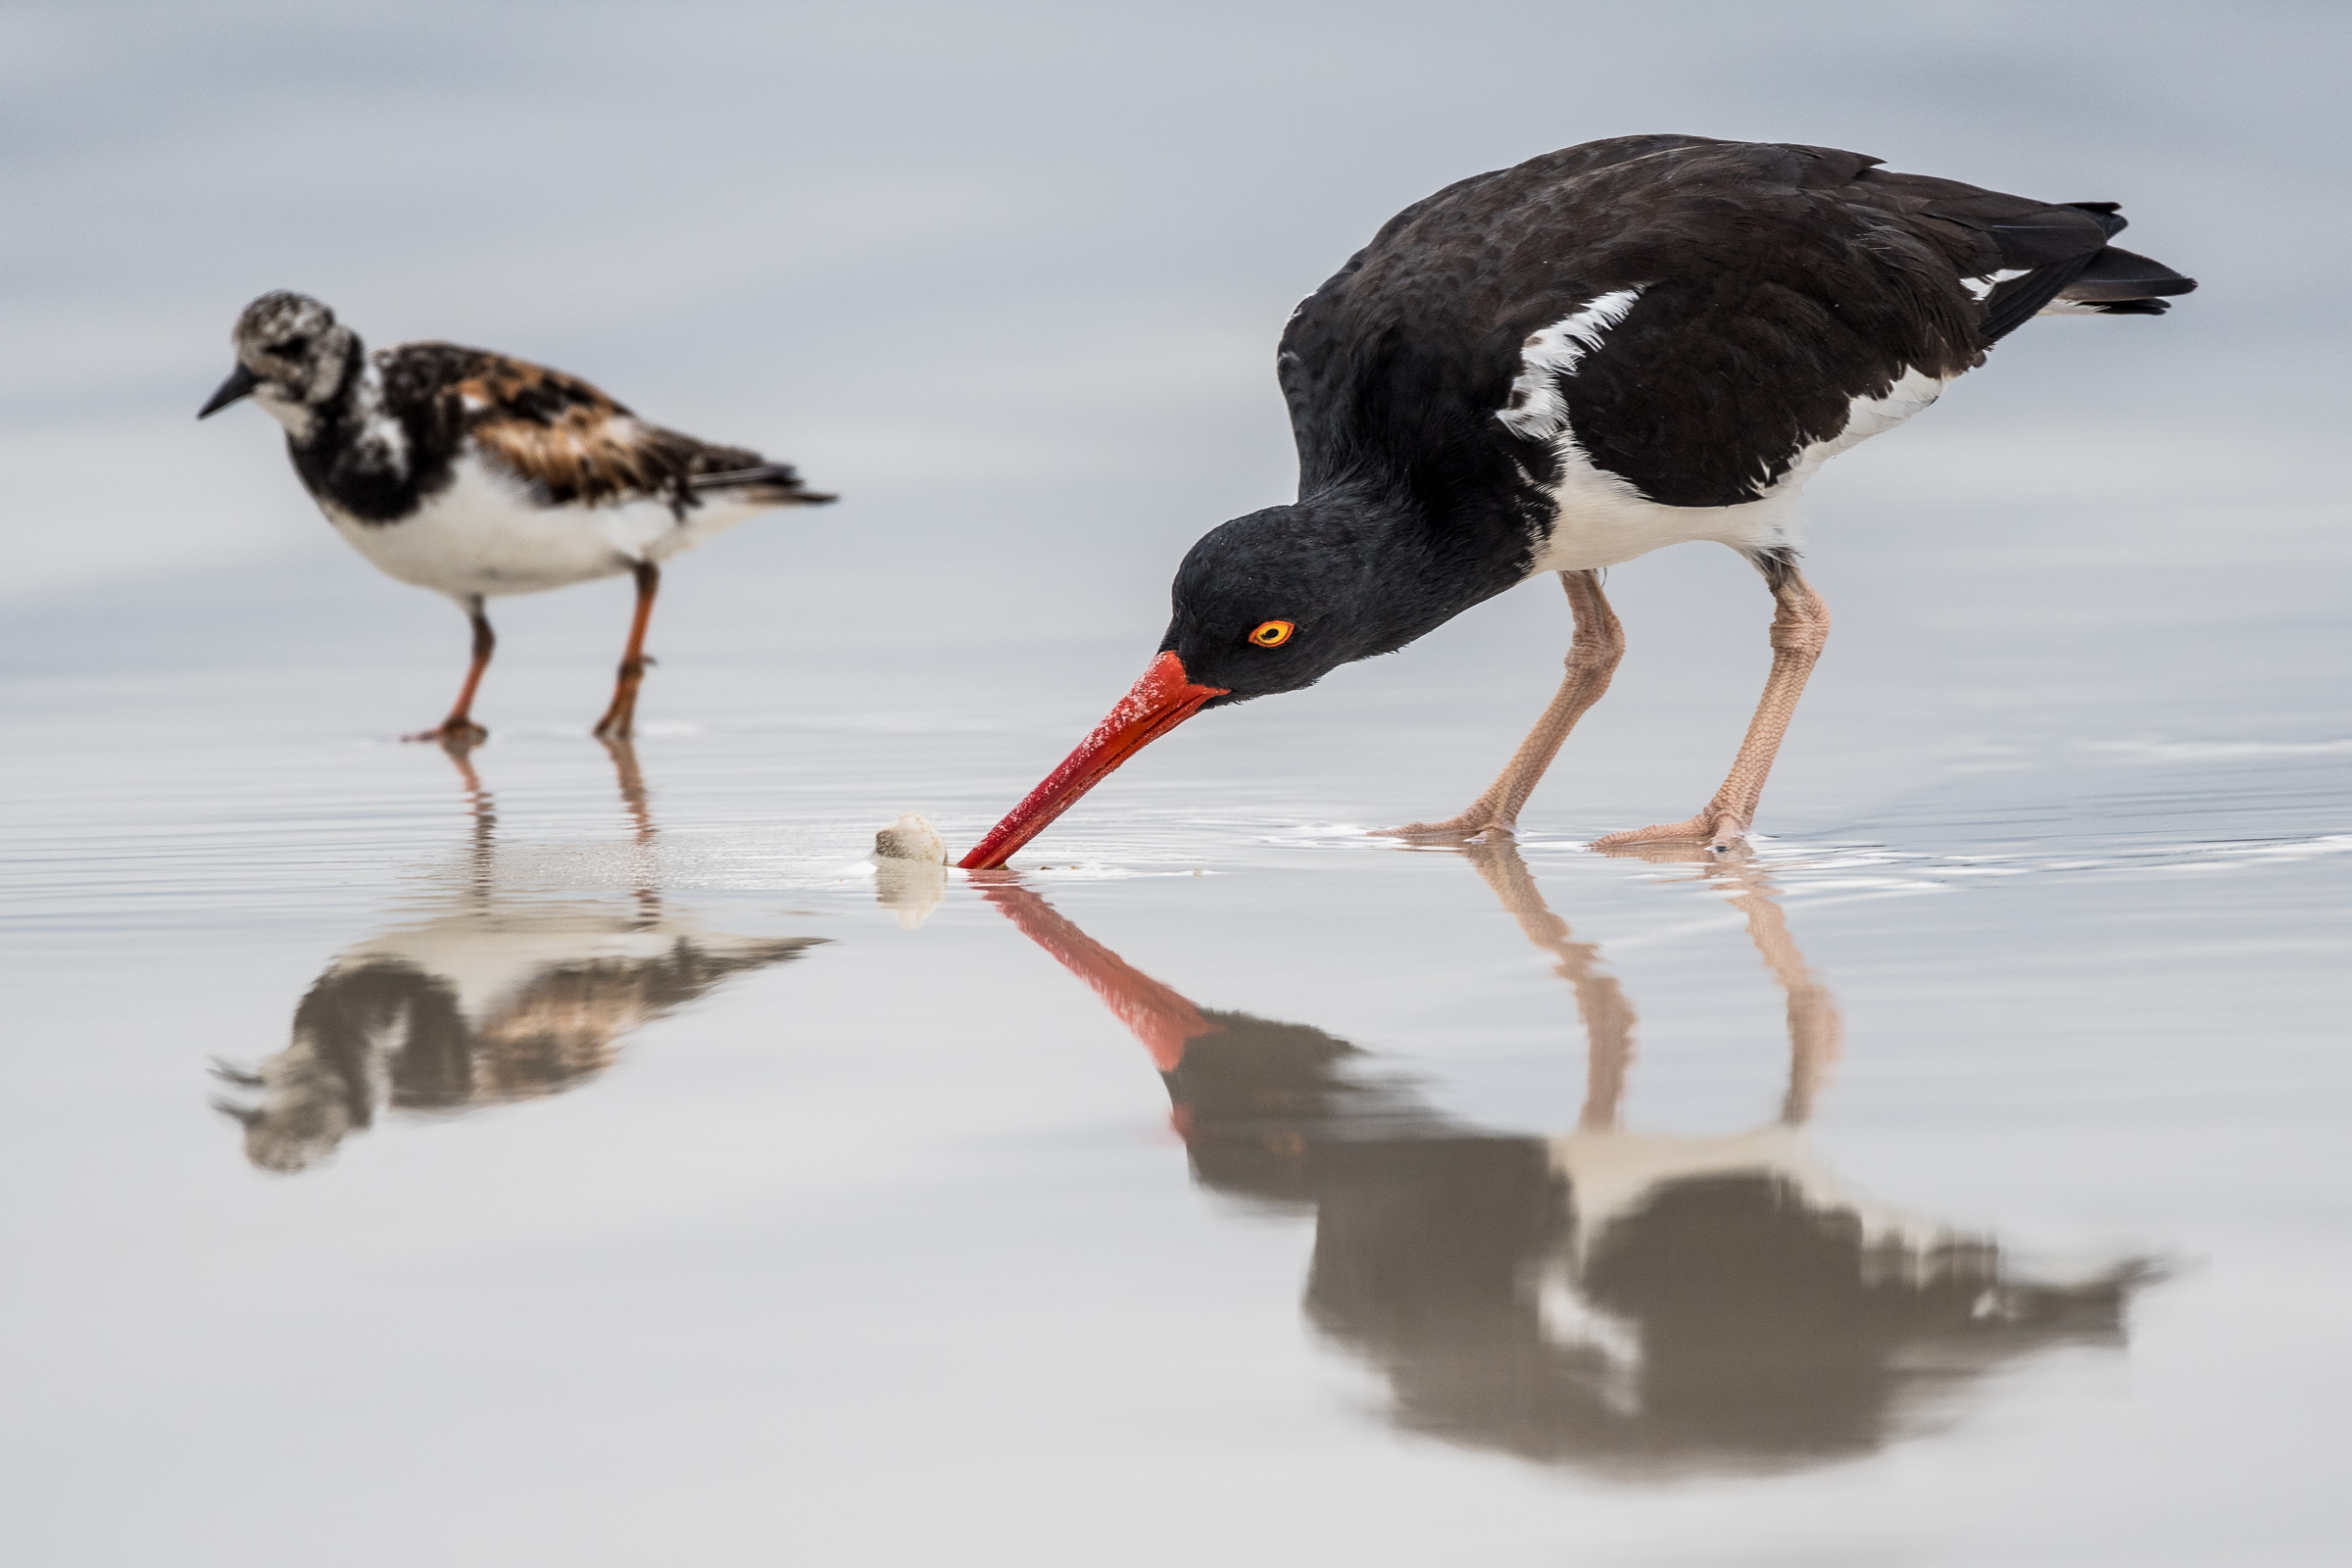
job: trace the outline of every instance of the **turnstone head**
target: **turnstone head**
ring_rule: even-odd
[[[241,316],[231,336],[237,364],[198,415],[204,419],[249,395],[298,438],[312,426],[315,411],[330,402],[362,348],[355,334],[337,322],[331,309],[312,298],[288,291],[274,291],[254,301]]]

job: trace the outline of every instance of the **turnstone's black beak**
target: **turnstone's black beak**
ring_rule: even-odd
[[[198,414],[198,419],[205,418],[251,394],[261,383],[261,378],[240,363],[216,391]]]

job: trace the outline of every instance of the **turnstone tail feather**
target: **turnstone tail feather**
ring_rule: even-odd
[[[468,614],[473,634],[471,662],[457,702],[441,725],[409,738],[467,746],[487,733],[471,718],[470,706],[495,646],[486,601],[628,572],[637,583],[635,612],[612,697],[595,733],[627,737],[646,662],[642,647],[663,561],[770,508],[825,504],[837,498],[807,489],[793,467],[747,449],[717,446],[645,421],[596,387],[571,375],[493,353],[437,342],[410,343],[371,354],[322,302],[281,290],[260,297],[243,312],[232,337],[237,365],[198,415],[202,419],[249,396],[285,427],[294,470],[333,526],[378,568],[400,580],[447,594]]]

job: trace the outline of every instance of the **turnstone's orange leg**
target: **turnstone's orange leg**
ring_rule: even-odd
[[[593,734],[609,739],[626,739],[632,734],[634,707],[646,664],[643,646],[660,579],[659,566],[649,562],[636,564],[634,572],[637,588],[636,610],[624,656],[619,666],[614,694],[605,714],[594,728]]]
[[[470,599],[467,609],[472,630],[471,664],[450,715],[436,728],[402,737],[410,742],[432,741],[457,750],[469,747],[485,739],[488,731],[470,719],[469,709],[496,646],[495,633],[486,616],[483,597],[476,595]]]
[[[652,816],[647,787],[630,740],[606,736],[601,741],[614,764],[621,801],[635,828],[635,843],[640,851],[650,851],[656,842],[657,828]],[[662,911],[660,891],[651,878],[651,861],[641,858],[639,863],[647,868],[647,874],[640,876],[633,894],[643,920],[649,924],[660,919]]]
[[[1746,836],[1778,750],[1831,627],[1827,607],[1791,564],[1775,557],[1762,565],[1777,602],[1770,637],[1775,657],[1762,697],[1726,782],[1699,813],[1684,821],[1608,834],[1592,842],[1594,849],[1607,849],[1642,842],[1698,840],[1714,851],[1723,852]]]
[[[1453,838],[1513,831],[1517,815],[1577,721],[1606,692],[1626,646],[1622,629],[1602,591],[1599,571],[1578,570],[1559,573],[1572,608],[1575,628],[1562,686],[1500,775],[1468,808],[1450,819],[1386,830],[1394,836]]]

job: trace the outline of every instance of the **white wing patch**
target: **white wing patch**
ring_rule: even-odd
[[[1607,330],[1621,320],[1641,297],[1644,286],[1635,286],[1601,295],[1562,320],[1531,335],[1522,350],[1522,369],[1513,382],[1510,400],[1495,416],[1516,434],[1530,440],[1551,440],[1567,430],[1568,418],[1559,381],[1572,373],[1587,355],[1599,347]]]
[[[2000,284],[2026,274],[2029,269],[2006,269],[1973,277],[1965,277],[1961,279],[1962,284],[1980,303],[1985,300],[1991,291]]]

